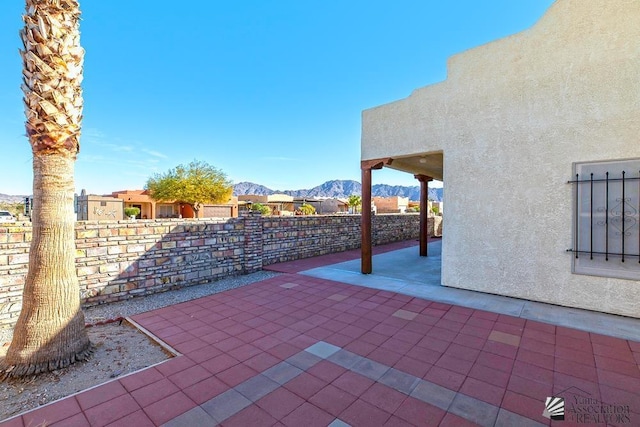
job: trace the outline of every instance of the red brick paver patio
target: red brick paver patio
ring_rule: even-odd
[[[0,426],[125,426],[194,425],[257,426],[351,426],[584,425],[640,425],[640,343],[528,320],[309,277],[289,272],[274,278],[240,288],[134,316],[133,319],[183,354],[179,357],[5,421]],[[565,421],[552,421],[542,415],[547,397],[564,397],[566,413]],[[318,266],[319,259],[288,263],[282,270],[295,271],[300,266]]]

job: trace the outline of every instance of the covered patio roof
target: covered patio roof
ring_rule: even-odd
[[[396,170],[409,173],[415,175],[424,175],[432,177],[434,179],[442,181],[443,177],[443,152],[422,153],[404,156],[392,157],[390,162],[383,166]]]

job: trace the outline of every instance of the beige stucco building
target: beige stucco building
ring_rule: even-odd
[[[169,218],[192,218],[197,217],[194,211],[189,204],[174,202],[165,202],[155,201],[149,194],[148,190],[125,190],[112,193],[113,197],[124,200],[124,207],[138,207],[141,212],[139,217],[144,219]],[[225,217],[238,217],[238,201],[236,197],[232,197],[227,204],[203,204],[197,214],[198,218]]]
[[[246,210],[249,203],[259,203],[268,206],[272,211],[272,215],[279,215],[288,213],[292,214],[295,210],[294,201],[294,197],[286,194],[275,193],[277,194],[265,195],[241,195],[237,196],[237,200]]]
[[[88,195],[83,191],[81,195],[77,197],[77,220],[81,221],[86,220],[122,220],[124,217],[124,206],[122,200],[110,196]]]
[[[189,218],[194,218],[195,214],[190,205],[173,202],[158,202],[151,198],[147,190],[125,190],[113,192],[110,196],[89,195],[83,190],[81,195],[77,199],[78,206],[77,215],[77,220],[122,220],[124,216],[124,208],[138,207],[140,212],[137,218],[142,219]],[[203,204],[198,213],[198,218],[226,217],[238,217],[238,199],[234,196],[225,204]]]
[[[395,196],[389,197],[372,197],[372,202],[375,206],[377,213],[406,213],[407,209],[409,205],[409,198],[405,197]]]
[[[640,317],[640,232],[639,228],[640,147],[640,0],[557,0],[533,27],[520,33],[458,54],[449,59],[447,80],[415,90],[409,97],[362,112],[362,176],[381,166],[443,181],[446,231],[443,237],[442,285],[636,317]],[[569,183],[586,179],[595,172],[595,184]]]

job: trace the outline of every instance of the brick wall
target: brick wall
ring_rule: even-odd
[[[262,217],[252,214],[236,218],[191,220],[177,219],[125,221],[83,221],[76,224],[77,271],[80,284],[81,297],[85,306],[111,302],[179,287],[200,284],[225,277],[258,271],[265,265],[354,249],[360,247],[360,216],[350,215],[286,217]],[[28,225],[0,227],[0,327],[12,327],[21,309],[21,297],[28,264],[31,229]],[[373,215],[373,245],[418,238],[419,218],[417,214]]]
[[[268,265],[276,263],[344,251],[360,247],[360,216],[348,215],[334,215],[336,216],[266,217],[263,222],[263,265]]]
[[[21,309],[22,293],[22,289],[25,282],[29,257],[29,250],[31,238],[31,227],[16,226],[8,228],[0,228],[0,327],[13,326]]]
[[[393,242],[419,238],[419,213],[408,213],[406,214],[381,214],[372,216],[372,239],[373,245],[379,245]],[[428,218],[427,226],[432,219]]]

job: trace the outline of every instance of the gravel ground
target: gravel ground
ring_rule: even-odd
[[[18,414],[103,383],[110,380],[164,361],[172,356],[136,328],[127,322],[115,322],[109,324],[88,328],[89,337],[95,348],[94,354],[88,361],[74,364],[70,367],[32,377],[6,380],[0,383],[0,421]],[[7,350],[4,346],[0,350],[1,354]]]
[[[108,322],[111,320],[125,317],[232,289],[276,276],[278,273],[262,271],[250,275],[231,277],[219,281],[133,299],[116,303],[97,306],[85,309],[86,322],[95,326],[88,328],[89,338],[97,349],[89,361],[75,364],[67,368],[33,377],[0,382],[0,421],[26,411],[122,376],[161,362],[173,356],[146,335],[127,322]],[[12,334],[12,330],[0,330],[0,358],[6,353]]]

